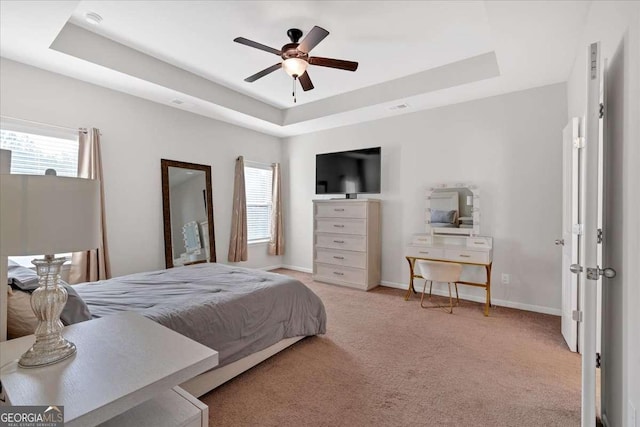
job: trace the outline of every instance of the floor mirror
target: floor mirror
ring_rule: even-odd
[[[189,265],[207,262],[216,262],[215,240],[212,195],[211,166],[170,160],[161,159],[165,254],[165,260],[166,268]]]

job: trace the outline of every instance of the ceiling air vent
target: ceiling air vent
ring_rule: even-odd
[[[389,107],[389,110],[401,110],[409,108],[409,105],[405,103],[401,103],[401,104],[394,105]]]
[[[171,103],[176,105],[180,105],[184,104],[184,101],[183,101],[179,99],[173,99],[171,102]]]

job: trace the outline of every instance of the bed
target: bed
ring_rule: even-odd
[[[200,396],[285,348],[305,337],[326,333],[326,314],[322,301],[312,291],[299,281],[284,275],[214,263],[206,263],[157,271],[134,274],[103,281],[80,284],[72,287],[86,304],[93,319],[127,311],[136,312],[217,351],[219,355],[219,366],[182,385],[191,395]]]

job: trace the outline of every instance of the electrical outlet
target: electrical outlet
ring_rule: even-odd
[[[503,273],[502,276],[502,284],[508,285],[510,282],[510,275],[506,273]]]

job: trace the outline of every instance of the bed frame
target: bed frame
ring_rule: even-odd
[[[286,338],[276,343],[271,346],[222,367],[213,369],[197,376],[179,386],[195,397],[199,397],[214,389],[246,371],[279,352],[305,338],[303,335],[290,338]]]

